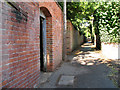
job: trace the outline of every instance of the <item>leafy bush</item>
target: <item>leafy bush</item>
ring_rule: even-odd
[[[120,31],[120,8],[119,4],[120,4],[119,2],[102,2],[101,4],[100,2],[100,7],[97,9],[96,14],[97,19],[96,19],[98,23],[97,26],[98,24],[99,33],[100,31],[101,40],[102,42],[115,43],[120,43],[119,37]]]

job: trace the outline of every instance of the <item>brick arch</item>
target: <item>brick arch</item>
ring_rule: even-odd
[[[52,17],[52,16],[49,10],[45,7],[40,7],[40,10],[44,13],[46,17]]]
[[[42,11],[46,18],[46,32],[47,46],[47,71],[52,71],[53,66],[53,62],[52,59],[53,61],[52,53],[53,41],[52,37],[53,39],[52,35],[53,37],[52,32],[52,16],[49,10],[45,7],[40,7],[41,12]]]
[[[62,49],[63,41],[63,13],[62,11],[56,2],[47,2],[43,3],[39,3],[39,8],[42,7],[46,7],[44,8],[48,10],[51,15],[47,16],[47,15],[46,13],[47,19],[49,22],[46,23],[49,24],[49,27],[47,27],[47,32],[49,33],[53,33],[51,34],[47,34],[52,36],[46,36],[48,37],[50,41],[48,45],[50,55],[50,59],[48,60],[50,60],[50,64],[47,66],[49,66],[48,70],[49,69],[48,71],[54,71],[57,66],[59,66],[62,60],[62,51],[63,47]],[[50,0],[53,1],[55,0]],[[44,11],[45,14],[45,9]]]

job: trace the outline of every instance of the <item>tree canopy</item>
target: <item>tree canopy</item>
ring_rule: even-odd
[[[98,6],[94,1],[93,3],[87,2],[67,2],[67,19],[69,19],[75,27],[79,30],[80,30],[80,25],[83,23],[87,22],[92,19],[93,19],[93,16],[92,16],[94,12]],[[59,3],[61,6],[63,10],[63,2],[59,2]]]
[[[105,42],[120,42],[120,41],[118,41],[120,32],[119,33],[120,27],[120,2],[67,2],[67,19],[69,19],[76,28],[78,30],[81,32],[87,32],[84,30],[88,30],[91,34],[91,30],[85,29],[86,28],[92,29],[90,27],[92,26],[89,26],[94,24],[94,25],[95,29],[94,27],[95,32],[100,34],[101,36],[101,41]],[[63,10],[63,2],[59,2],[59,3],[61,6]],[[94,19],[94,23],[93,22]]]

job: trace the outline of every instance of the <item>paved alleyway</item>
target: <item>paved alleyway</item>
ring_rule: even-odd
[[[94,51],[94,46],[90,43],[86,43],[80,47],[75,51],[68,55],[68,61],[63,62],[59,68],[54,72],[52,73],[46,82],[39,85],[38,87],[43,88],[115,88],[114,84],[113,83],[108,77],[109,72],[110,70],[106,65],[101,62],[101,56],[99,52],[100,51]],[[59,85],[59,81],[61,77],[62,76],[73,76],[74,78],[74,83],[70,85]]]

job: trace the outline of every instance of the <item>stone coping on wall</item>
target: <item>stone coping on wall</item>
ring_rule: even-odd
[[[120,48],[120,43],[110,43],[102,42],[103,44],[108,45],[115,47],[119,48],[117,47],[119,46]]]

